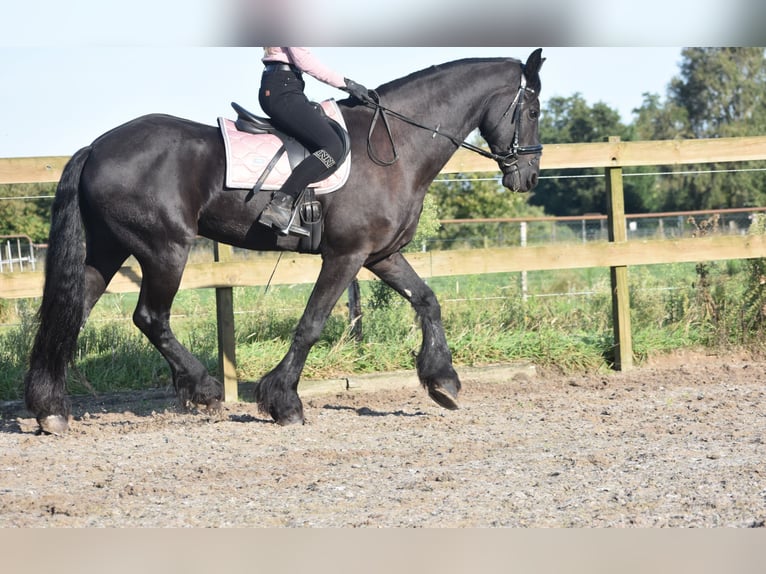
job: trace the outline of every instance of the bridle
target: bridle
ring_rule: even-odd
[[[524,146],[519,146],[521,117],[522,117],[524,100],[523,95],[525,92],[535,94],[534,90],[526,86],[526,78],[523,72],[523,64],[521,76],[520,86],[514,98],[507,108],[494,128],[491,130],[490,135],[494,134],[500,127],[503,121],[513,109],[512,122],[514,126],[514,131],[509,148],[505,154],[492,154],[492,159],[497,160],[501,167],[511,167],[518,163],[520,155],[540,154],[544,147],[540,144]]]
[[[501,168],[512,168],[517,165],[521,155],[541,154],[544,147],[540,144],[525,146],[519,145],[520,133],[520,126],[523,109],[524,93],[536,93],[526,86],[526,78],[524,74],[524,64],[521,68],[519,89],[494,128],[490,131],[490,135],[495,133],[500,127],[503,122],[513,110],[511,122],[514,126],[514,132],[507,150],[501,154],[486,150],[441,131],[440,126],[430,127],[423,125],[412,119],[382,105],[378,93],[371,89],[372,98],[364,103],[375,108],[367,139],[368,155],[374,163],[383,166],[393,165],[398,159],[398,154],[387,117],[389,115],[416,127],[432,132],[433,139],[438,135],[449,140],[455,145],[466,149],[497,162]],[[379,119],[383,121],[391,146],[394,157],[390,160],[381,160],[373,150],[371,142],[373,133]]]

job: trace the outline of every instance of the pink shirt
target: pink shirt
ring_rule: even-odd
[[[306,48],[300,47],[264,47],[264,53],[263,62],[276,62],[290,64],[302,71],[323,82],[337,88],[345,88],[345,81],[343,76],[325,65]]]

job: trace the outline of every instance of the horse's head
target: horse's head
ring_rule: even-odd
[[[503,174],[502,184],[512,191],[529,191],[537,185],[539,170],[539,162],[542,152],[538,131],[538,121],[540,110],[539,96],[541,84],[539,74],[544,58],[541,57],[542,49],[536,49],[528,58],[526,64],[520,66],[519,82],[518,86],[491,99],[480,128],[481,133],[489,145],[492,152],[499,157],[498,163]]]

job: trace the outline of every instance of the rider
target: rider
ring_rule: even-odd
[[[265,47],[262,61],[265,65],[259,93],[259,101],[262,108],[271,118],[273,125],[278,129],[295,138],[312,153],[297,165],[280,190],[273,193],[270,201],[260,216],[259,222],[276,229],[283,234],[287,234],[292,220],[294,203],[303,189],[312,183],[321,180],[324,174],[340,161],[343,150],[343,143],[321,112],[304,94],[305,83],[302,76],[304,72],[327,84],[345,91],[361,101],[368,101],[370,97],[365,87],[344,77],[320,62],[308,49],[299,47]],[[295,231],[306,231],[292,226]]]

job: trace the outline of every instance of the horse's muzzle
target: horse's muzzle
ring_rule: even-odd
[[[531,190],[538,184],[538,170],[536,164],[531,163],[520,170],[518,164],[511,166],[504,174],[502,181],[503,186],[512,191],[517,192],[526,192]]]

